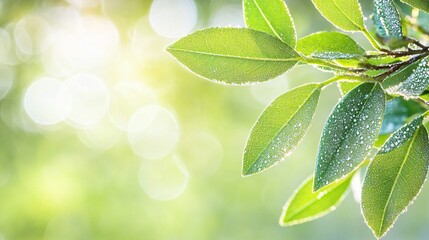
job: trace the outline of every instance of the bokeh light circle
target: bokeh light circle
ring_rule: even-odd
[[[145,85],[140,81],[129,80],[131,81],[123,81],[119,82],[113,86],[112,91],[112,98],[109,116],[112,121],[116,126],[122,130],[127,131],[129,121],[134,113],[140,108],[145,106],[154,104],[156,102],[156,98],[155,94],[149,87]]]
[[[75,19],[72,17],[64,19],[63,27],[49,37],[50,48],[42,56],[43,63],[46,69],[52,74],[59,76],[67,76],[77,72],[85,71],[99,67],[109,59],[115,53],[120,41],[118,30],[110,20],[104,18],[93,16],[86,16]]]
[[[186,189],[188,184],[189,175],[185,167],[179,158],[173,155],[159,161],[142,161],[139,173],[139,183],[144,192],[152,199],[164,201],[173,200],[180,196]]]
[[[154,0],[151,6],[149,16],[150,23],[155,32],[160,35],[167,38],[176,38],[187,34],[193,29],[196,24],[198,19],[197,8],[195,2],[192,0]]]
[[[12,68],[6,65],[0,65],[0,100],[5,97],[10,90],[14,82],[15,78],[15,73],[12,69]]]
[[[101,120],[107,113],[110,101],[110,94],[105,82],[96,75],[85,73],[77,74],[70,77],[65,81],[62,89],[61,90],[61,104],[64,106],[69,106],[70,110],[67,112],[66,116],[72,126],[79,128],[85,128],[93,126]]]
[[[133,150],[136,154],[144,159],[156,160],[167,156],[175,147],[179,138],[179,127],[176,119],[172,113],[163,107],[152,105],[140,109],[134,114],[129,122],[128,131],[128,140]]]
[[[54,78],[48,77],[42,77],[33,82],[27,89],[24,98],[24,106],[25,110],[31,119],[35,122],[42,125],[51,125],[56,124],[62,121],[66,117],[62,114],[68,111],[67,106],[60,106],[59,104],[60,94],[63,84],[60,80]]]
[[[29,55],[38,54],[45,50],[48,46],[48,43],[46,39],[52,31],[49,25],[46,20],[40,17],[36,16],[28,16],[19,21],[15,26],[13,33],[17,48],[24,54]]]

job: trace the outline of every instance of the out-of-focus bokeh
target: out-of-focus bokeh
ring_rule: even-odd
[[[193,239],[372,239],[372,234],[365,224],[353,195],[349,195],[337,211],[319,220],[295,227],[281,228],[277,223],[283,205],[296,187],[312,173],[321,130],[329,112],[339,98],[338,90],[331,86],[323,94],[312,128],[295,153],[277,167],[249,178],[241,178],[241,155],[249,132],[257,117],[268,103],[283,92],[304,83],[324,80],[330,76],[309,67],[300,67],[272,81],[248,87],[231,87],[215,84],[200,78],[189,72],[164,51],[165,47],[194,30],[210,26],[244,26],[241,0],[1,0],[0,8],[0,240],[28,240]],[[426,239],[429,234],[429,209],[425,204],[429,199],[427,186],[406,215],[401,217],[386,239]],[[287,0],[299,37],[321,30],[335,29],[317,13],[309,0]],[[365,46],[370,46],[360,34],[353,34]]]

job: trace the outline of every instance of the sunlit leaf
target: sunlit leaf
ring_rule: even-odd
[[[291,47],[280,40],[268,34],[251,29],[237,28],[210,28],[195,32],[181,39],[167,48],[167,50],[192,71],[208,79],[233,84],[241,84],[259,82],[268,80],[278,76],[293,67],[297,62],[298,54]]]
[[[366,157],[377,138],[381,125],[385,107],[385,94],[379,83],[363,83],[350,92],[338,103],[328,119],[323,131],[316,160],[314,190],[316,190],[346,176],[355,169]]]
[[[243,175],[250,175],[266,169],[278,163],[291,153],[302,139],[308,130],[318,102],[320,94],[320,84],[312,83],[294,89],[282,95],[275,100],[270,105],[262,114],[251,131],[244,154],[243,165]]]
[[[362,31],[365,29],[364,24],[362,11],[358,0],[312,0],[312,1],[320,13],[329,21],[334,25],[339,28],[346,31]]]
[[[400,0],[405,3],[406,3],[415,8],[417,8],[421,10],[429,13],[429,1],[427,0]]]
[[[293,22],[287,7],[283,0],[244,0],[244,13],[245,17],[246,25],[250,28],[268,33],[280,39],[287,44],[292,47],[296,47],[296,34]]]
[[[368,168],[362,190],[362,211],[368,225],[373,231],[375,236],[379,238],[385,234],[393,224],[401,213],[405,211],[419,193],[426,177],[429,164],[429,143],[426,129],[421,125],[422,117],[419,118],[395,132],[380,150]]]
[[[349,177],[325,187],[313,193],[313,185],[314,177],[308,178],[296,191],[290,198],[285,205],[280,219],[280,225],[287,226],[295,225],[317,219],[335,210],[335,209],[341,202],[346,195],[349,186],[353,175],[351,174]]]
[[[389,88],[386,90],[391,94],[400,95],[407,99],[412,98],[416,98],[426,90],[429,86],[429,58],[427,57],[419,62],[417,66],[415,65],[410,66],[404,74],[410,74],[405,78],[401,78],[405,80],[396,85]]]
[[[338,83],[338,87],[340,91],[342,97],[343,96],[344,96],[352,90],[358,86],[363,82],[360,81],[347,80],[343,81],[339,81]]]
[[[318,32],[305,37],[298,40],[297,51],[305,55],[310,56],[317,58],[327,59],[331,60],[336,59],[347,59],[360,58],[365,52],[365,50],[355,42],[352,38],[345,34],[337,32]]]

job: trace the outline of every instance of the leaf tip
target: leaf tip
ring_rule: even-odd
[[[258,173],[258,171],[254,171],[251,167],[249,168],[245,168],[247,167],[243,166],[242,171],[242,177],[248,177],[257,173]]]

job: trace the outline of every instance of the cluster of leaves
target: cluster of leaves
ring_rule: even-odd
[[[369,51],[364,49],[347,34],[340,32],[318,32],[297,40],[295,28],[287,7],[282,0],[243,0],[244,12],[247,28],[211,28],[198,31],[181,39],[168,47],[168,51],[193,72],[210,80],[223,83],[240,85],[265,81],[278,76],[298,65],[307,64],[313,65],[321,70],[333,72],[334,77],[321,83],[309,83],[286,92],[271,103],[258,119],[250,134],[244,153],[243,175],[253,175],[277,164],[291,154],[308,130],[322,90],[332,83],[337,82],[343,96],[330,115],[323,130],[315,165],[315,174],[306,180],[296,191],[285,206],[280,221],[281,225],[288,226],[315,219],[333,210],[345,196],[353,175],[363,167],[368,165],[362,188],[361,206],[365,220],[377,238],[381,238],[417,196],[425,180],[429,164],[429,144],[427,131],[423,124],[428,113],[429,61],[429,48],[421,41],[429,37],[428,31],[413,18],[400,13],[395,2],[391,0],[374,0],[370,27],[365,26],[364,19],[358,0],[311,0],[319,12],[336,27],[346,32],[362,32],[375,49]],[[401,0],[413,8],[413,15],[419,11],[429,11],[428,0]],[[414,36],[408,35],[411,31],[415,32]]]

